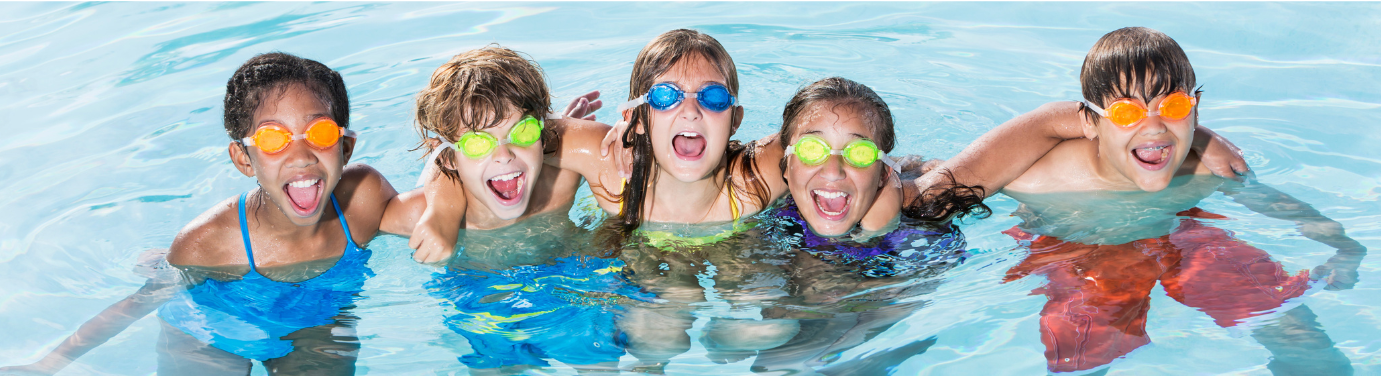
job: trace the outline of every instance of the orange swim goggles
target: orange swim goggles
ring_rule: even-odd
[[[1087,106],[1098,114],[1108,119],[1115,125],[1122,128],[1129,128],[1135,126],[1148,117],[1158,115],[1164,119],[1178,121],[1186,118],[1197,103],[1198,98],[1190,96],[1182,91],[1168,94],[1161,102],[1157,111],[1148,111],[1146,107],[1141,104],[1125,98],[1114,102],[1105,110],[1088,101],[1084,102]]]
[[[356,138],[356,133],[338,125],[334,120],[323,118],[312,122],[307,128],[304,134],[295,135],[280,124],[267,124],[259,127],[253,135],[239,140],[244,146],[255,146],[267,154],[275,154],[285,150],[294,140],[306,140],[308,145],[318,149],[327,149],[335,146],[342,136]]]

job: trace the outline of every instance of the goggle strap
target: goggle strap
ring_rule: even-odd
[[[1082,101],[1087,107],[1091,109],[1100,116],[1107,117],[1107,114],[1105,110],[1089,101]]]
[[[879,149],[878,155],[878,159],[888,166],[895,172],[900,173],[900,168],[896,161],[888,156],[883,152]]]
[[[425,171],[427,165],[435,163],[435,160],[438,158],[442,151],[448,148],[454,150],[458,153],[460,151],[456,148],[455,144],[445,137],[438,135],[438,139],[442,140],[442,144],[434,148],[424,160],[423,169]],[[420,187],[424,185],[426,176],[419,176],[418,180],[415,187]]]
[[[646,103],[646,94],[645,94],[638,97],[623,103],[619,105],[616,109],[616,113],[622,113],[627,110],[632,109],[638,106]]]

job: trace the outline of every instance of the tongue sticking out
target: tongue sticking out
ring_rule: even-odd
[[[1142,162],[1153,165],[1162,163],[1168,156],[1168,147],[1162,146],[1163,147],[1134,149],[1134,155]]]
[[[316,184],[308,185],[304,187],[297,187],[291,184],[284,187],[286,193],[289,199],[299,212],[309,212],[316,208],[318,202],[319,188],[319,182]]]
[[[679,156],[692,157],[698,157],[703,153],[706,143],[704,137],[696,135],[695,136],[687,135],[677,135],[673,140],[673,144],[676,152]]]
[[[520,188],[518,176],[511,176],[505,175],[498,178],[490,179],[488,183],[492,191],[502,200],[512,200],[520,196]],[[498,179],[503,177],[507,177],[507,179]]]

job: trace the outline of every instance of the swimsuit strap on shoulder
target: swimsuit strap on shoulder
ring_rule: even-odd
[[[238,209],[239,223],[245,250],[251,272],[255,272],[255,263],[254,261],[249,233],[247,228],[246,211],[245,207],[248,191],[240,195],[238,203]]]
[[[728,194],[731,213],[733,220],[736,221],[740,219],[740,213],[738,205],[734,192],[732,181],[729,181],[726,185],[726,189],[728,190]]]
[[[331,193],[330,197],[345,234],[347,242],[347,248],[354,248],[358,249],[354,242],[346,219],[336,199],[335,193]]]

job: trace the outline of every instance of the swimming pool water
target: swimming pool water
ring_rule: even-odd
[[[652,37],[675,28],[694,28],[718,38],[737,61],[746,115],[736,139],[757,139],[777,129],[785,100],[801,85],[838,74],[878,90],[897,117],[899,153],[949,158],[987,129],[1049,101],[1079,98],[1078,69],[1087,48],[1104,33],[1124,26],[1146,26],[1165,32],[1183,45],[1205,90],[1200,121],[1241,146],[1260,181],[1303,200],[1344,225],[1349,235],[1370,249],[1381,249],[1381,152],[1372,146],[1381,141],[1381,6],[1374,3],[251,3],[0,3],[0,209],[0,366],[34,361],[100,310],[138,289],[144,279],[130,270],[142,250],[167,247],[180,227],[215,203],[254,187],[228,163],[220,110],[225,81],[239,64],[259,52],[284,51],[320,61],[343,73],[352,98],[352,127],[362,135],[353,161],[374,165],[399,189],[410,189],[421,170],[412,119],[413,98],[435,68],[456,53],[495,42],[530,55],[542,65],[559,104],[590,90],[600,89],[607,104],[596,116],[606,121],[625,94],[633,57]],[[1046,297],[1029,294],[1041,278],[999,283],[1027,252],[1001,231],[1017,224],[1015,200],[1001,195],[989,200],[994,216],[964,223],[969,259],[935,278],[908,282],[916,286],[883,311],[899,315],[896,324],[837,354],[837,363],[879,361],[903,374],[1036,374],[1046,371],[1037,321]],[[472,352],[471,344],[442,322],[450,313],[425,287],[439,269],[415,264],[402,238],[383,237],[370,244],[376,276],[367,282],[359,308],[360,374],[467,373],[456,358]],[[1219,328],[1207,315],[1175,302],[1158,286],[1152,296],[1147,329],[1153,343],[1114,363],[1109,374],[1267,374],[1268,351],[1244,331]],[[1321,326],[1359,374],[1381,374],[1381,260],[1364,258],[1356,288],[1343,291],[1312,290],[1293,301],[1310,306]],[[1214,223],[1269,253],[1289,271],[1312,268],[1332,255],[1333,249],[1300,236],[1293,223],[1264,217],[1217,193],[1198,206],[1234,219]],[[711,303],[687,305],[691,349],[671,359],[668,374],[749,374],[755,359],[706,349],[704,333],[754,320],[770,331],[802,324],[763,320],[756,308]],[[149,316],[67,368],[66,374],[152,374],[159,323]],[[705,256],[697,282],[713,292],[770,301],[774,276],[743,280],[754,268]],[[576,371],[555,362],[537,374],[572,374]]]

